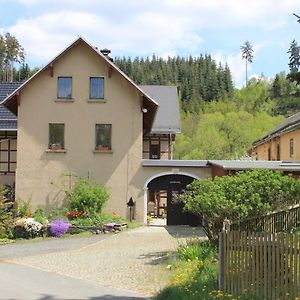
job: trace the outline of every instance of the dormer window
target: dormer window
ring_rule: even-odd
[[[104,78],[102,77],[90,77],[90,93],[89,98],[92,99],[104,99]]]
[[[72,77],[58,77],[58,86],[57,97],[60,99],[71,99],[72,97]]]

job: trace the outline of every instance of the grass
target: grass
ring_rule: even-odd
[[[169,286],[162,290],[155,298],[155,300],[208,300],[221,299],[225,300],[230,299],[253,300],[257,298],[250,296],[242,296],[236,297],[232,295],[226,294],[222,291],[218,290],[218,250],[217,245],[209,241],[202,241],[198,239],[195,239],[188,241],[186,245],[180,245],[170,261],[168,261],[172,266],[172,276]]]
[[[16,242],[14,241],[16,240],[6,238],[0,238],[0,245],[8,244]]]

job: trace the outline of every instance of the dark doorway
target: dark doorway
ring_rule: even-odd
[[[178,196],[183,192],[186,186],[192,182],[194,178],[184,175],[175,174],[173,175],[166,175],[158,177],[149,182],[148,187],[148,213],[150,208],[155,217],[167,217],[167,225],[200,225],[201,223],[200,218],[188,212],[183,211],[183,203],[179,200]]]

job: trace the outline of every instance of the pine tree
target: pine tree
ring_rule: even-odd
[[[294,71],[298,71],[300,64],[300,48],[295,40],[295,39],[291,42],[290,47],[287,53],[290,53],[289,60],[289,64],[288,64],[291,71],[296,70]]]
[[[300,64],[300,48],[295,40],[295,39],[291,42],[290,47],[287,53],[290,53],[289,59],[289,63],[290,73],[286,77],[292,81],[295,81],[298,85],[300,82],[300,74],[299,70]]]
[[[245,59],[246,65],[246,87],[248,84],[248,62],[251,63],[252,63],[253,59],[253,53],[254,51],[252,46],[249,41],[247,41],[240,47],[242,51],[242,58]]]

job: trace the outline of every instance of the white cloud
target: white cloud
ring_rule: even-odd
[[[295,22],[294,26],[297,27],[296,19],[292,16],[293,11],[300,14],[300,0],[294,0],[237,0],[151,0],[118,0],[110,1],[88,0],[83,1],[65,0],[0,0],[1,3],[17,3],[24,8],[24,17],[15,21],[10,26],[0,27],[0,33],[8,31],[16,35],[26,50],[28,61],[35,65],[44,64],[70,43],[79,35],[83,36],[94,45],[100,48],[105,47],[112,49],[112,55],[133,55],[149,55],[153,53],[165,57],[179,54],[190,55],[216,51],[214,57],[217,61],[227,62],[232,72],[234,80],[237,86],[243,85],[245,78],[245,62],[241,59],[241,55],[234,50],[220,51],[213,50],[221,48],[216,36],[210,39],[217,41],[212,45],[207,45],[203,37],[206,32],[235,32],[234,38],[252,39],[247,33],[247,29],[251,29],[253,38],[253,29],[257,31],[254,48],[256,56],[260,49],[273,46],[265,41],[261,42],[258,37],[261,32],[279,30],[286,27],[288,23]],[[255,62],[248,67],[251,74],[251,68],[255,69]],[[228,37],[228,43],[233,43]],[[238,52],[239,45],[235,48]],[[257,74],[261,70],[255,70]],[[264,35],[269,37],[268,33]]]
[[[133,53],[141,55],[148,55],[154,52],[159,55],[168,52],[176,52],[183,50],[190,52],[195,52],[203,41],[199,35],[192,32],[188,32],[189,21],[185,18],[171,15],[156,14],[145,12],[138,15],[129,22],[125,23],[116,23],[108,18],[98,15],[84,12],[60,11],[62,12],[41,15],[35,18],[21,20],[7,30],[16,35],[26,50],[28,57],[33,57],[37,60],[45,62],[79,35],[83,36],[96,45],[100,47],[111,47],[115,55],[117,53],[127,55]]]
[[[245,83],[245,61],[243,60],[240,52],[235,54],[227,54],[227,55],[219,51],[212,55],[213,59],[217,62],[221,62],[224,66],[226,62],[227,63],[231,71],[234,84],[237,87],[241,87],[246,84]],[[252,71],[251,70],[251,65],[248,65],[248,72]]]

